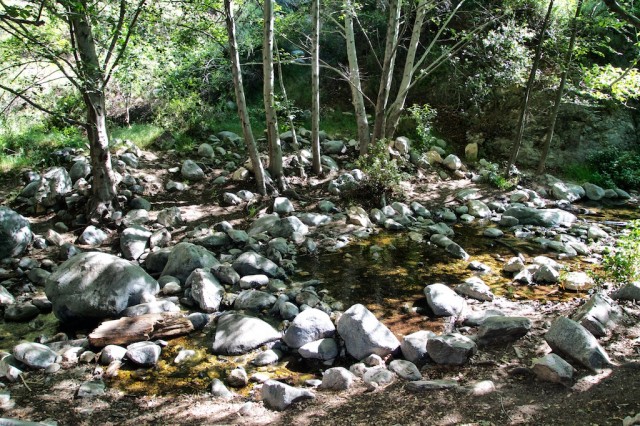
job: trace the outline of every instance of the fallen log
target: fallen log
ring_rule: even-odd
[[[92,347],[103,347],[110,344],[119,345],[127,345],[131,343],[156,339],[163,339],[175,337],[187,334],[195,329],[189,319],[177,313],[156,313],[142,315],[135,317],[125,317],[115,320],[105,321],[87,336]]]

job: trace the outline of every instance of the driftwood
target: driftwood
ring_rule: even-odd
[[[110,344],[119,345],[125,345],[136,342],[154,339],[161,339],[175,337],[187,334],[194,330],[193,326],[190,320],[179,314],[173,313],[156,313],[152,314],[147,314],[135,317],[124,317],[119,319],[104,322],[92,332],[88,335],[89,343],[95,347],[103,347]]]

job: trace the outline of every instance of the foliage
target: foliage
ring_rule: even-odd
[[[602,66],[595,64],[592,67],[583,69],[583,83],[584,93],[593,97],[599,100],[613,100],[624,103],[631,99],[636,99],[640,98],[640,73],[636,68],[631,68],[627,70],[608,64]]]
[[[518,179],[517,175],[508,179],[500,172],[500,168],[498,164],[494,163],[486,162],[483,167],[484,167],[484,173],[487,180],[490,184],[503,191],[506,191],[514,188],[518,183]]]
[[[603,257],[602,268],[595,276],[596,283],[601,284],[608,282],[618,286],[631,282],[636,281],[640,279],[640,220],[635,220],[628,223],[625,235],[618,238],[616,246],[609,249]]]
[[[433,135],[432,135],[433,121],[437,115],[437,111],[428,104],[420,105],[415,104],[408,109],[415,123],[415,127],[418,140],[415,142],[414,147],[418,152],[423,152],[429,149],[435,139]]]
[[[153,144],[158,137],[165,131],[160,127],[149,124],[133,124],[131,127],[125,127],[115,128],[111,130],[111,135],[113,139],[126,140],[130,140],[136,144],[140,148],[144,149]]]
[[[357,159],[355,165],[364,172],[366,176],[363,182],[359,185],[357,190],[360,197],[368,198],[375,197],[376,200],[387,199],[394,194],[398,194],[401,192],[399,184],[406,176],[401,170],[397,160],[390,157],[389,150],[389,141],[382,139],[371,144],[367,154]]]
[[[617,187],[625,189],[636,189],[640,187],[640,150],[636,149],[624,151],[614,147],[608,147],[601,150],[594,152],[587,157],[587,166],[593,171],[593,175],[588,180],[592,183],[598,184],[608,188],[613,187]]]

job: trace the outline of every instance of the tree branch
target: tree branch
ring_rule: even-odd
[[[41,26],[45,24],[45,21],[41,20],[32,20],[26,19],[16,18],[4,13],[0,13],[0,20],[3,21],[9,21],[23,25],[28,25]]]
[[[104,62],[105,72],[111,58],[121,32],[125,17],[126,13],[126,0],[121,0],[120,4],[120,8],[118,21],[109,47],[107,51],[106,57]]]
[[[637,17],[629,12],[625,9],[615,0],[602,0],[611,12],[617,15],[628,23],[639,29],[640,29],[640,18]]]

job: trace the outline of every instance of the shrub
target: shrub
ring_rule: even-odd
[[[358,198],[385,200],[393,195],[401,192],[399,184],[405,177],[400,168],[396,159],[390,159],[388,140],[382,139],[370,145],[368,154],[357,159],[355,165],[359,168],[367,175],[357,190],[358,194],[351,194]]]
[[[640,185],[640,150],[634,150],[623,151],[615,147],[609,147],[593,153],[587,159],[587,164],[594,173],[588,181],[606,187],[617,187],[625,189],[637,189]]]
[[[432,134],[433,121],[437,115],[437,111],[428,104],[420,105],[415,104],[408,109],[415,123],[418,140],[414,145],[415,149],[421,152],[423,152],[429,149],[433,143],[435,138]]]
[[[618,239],[616,246],[608,250],[603,257],[602,270],[597,273],[595,277],[596,282],[600,284],[607,282],[612,283],[617,286],[640,279],[640,220],[633,220],[627,226],[626,233]]]

